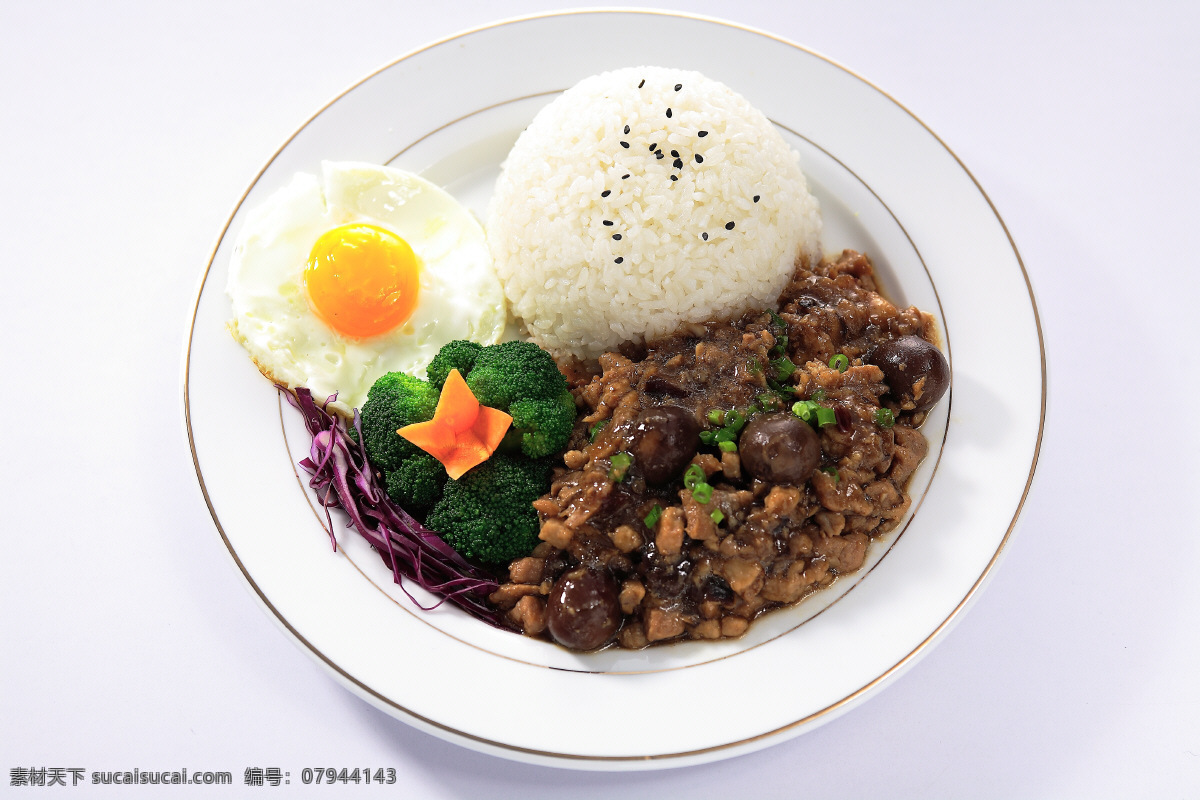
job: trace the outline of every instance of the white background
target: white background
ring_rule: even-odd
[[[659,6],[731,19],[801,42],[870,79],[923,119],[970,168],[1007,222],[1037,291],[1050,365],[1050,408],[1037,479],[1001,568],[968,614],[939,646],[884,693],[822,728],[762,752],[700,767],[654,773],[596,774],[520,765],[472,752],[414,731],[340,688],[260,611],[217,535],[201,498],[183,433],[179,359],[198,280],[229,212],[266,159],[311,114],[355,81],[417,46],[495,19],[556,8],[547,2],[458,2],[441,10],[417,2],[44,4],[0,2],[0,156],[3,160],[2,385],[6,402],[5,508],[0,556],[0,791],[22,797],[42,790],[9,786],[14,767],[225,770],[235,773],[233,790],[188,786],[176,795],[480,797],[1195,797],[1200,795],[1200,493],[1196,281],[1200,116],[1200,11],[1183,3],[663,2]],[[304,766],[394,766],[397,787],[299,787],[295,778]],[[246,766],[280,767],[294,776],[289,789],[241,787]],[[155,789],[80,786],[70,796],[151,796]]]

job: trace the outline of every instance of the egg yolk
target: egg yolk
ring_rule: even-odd
[[[333,330],[352,338],[368,338],[387,333],[409,319],[417,306],[419,271],[417,258],[407,242],[389,230],[369,224],[355,223],[337,227],[323,234],[312,248],[304,275],[304,281],[311,307],[320,319]]]

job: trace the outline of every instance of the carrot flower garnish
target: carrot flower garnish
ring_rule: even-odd
[[[491,456],[499,445],[512,422],[512,417],[507,413],[480,404],[457,369],[450,372],[443,386],[433,419],[400,428],[397,433],[443,463],[450,478],[456,479]]]

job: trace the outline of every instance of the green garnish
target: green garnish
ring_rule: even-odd
[[[817,406],[815,413],[816,422],[818,426],[824,426],[836,423],[836,415],[833,409],[822,406]]]
[[[792,413],[807,423],[814,424],[816,419],[816,410],[821,407],[817,403],[809,400],[795,402],[792,406]]]
[[[648,514],[644,518],[643,520],[647,528],[653,529],[661,517],[663,512],[662,506],[655,504]]]
[[[609,420],[602,420],[592,425],[589,429],[589,442],[594,442],[601,430],[608,424]]]
[[[633,456],[626,452],[619,452],[610,457],[610,462],[609,479],[615,482],[621,482],[624,478],[628,469],[633,462]]]
[[[826,474],[831,476],[836,483],[840,481],[840,475],[837,469],[833,467],[826,467],[819,470]]]
[[[818,389],[810,395],[810,400],[816,402],[820,402],[826,398],[826,393],[824,389]]]
[[[892,410],[888,408],[880,408],[875,411],[875,421],[880,427],[887,428],[893,427],[895,423],[895,416]]]
[[[788,335],[787,337],[788,324],[780,315],[773,311],[769,311],[770,319],[769,327],[775,338],[775,343],[770,352],[773,355],[786,355],[786,350],[788,343]]]
[[[771,365],[775,371],[777,378],[781,381],[786,380],[796,371],[797,367],[787,356],[771,361]]]
[[[777,407],[780,402],[779,396],[773,393],[768,393],[764,392],[759,394],[756,398],[755,402],[762,410],[766,410]]]
[[[828,361],[828,366],[840,372],[845,372],[848,368],[850,363],[848,357],[841,353],[837,353]]]
[[[794,402],[791,409],[793,414],[808,423],[818,427],[836,423],[836,415],[833,409],[821,405],[811,400]]]
[[[738,449],[736,444],[739,432],[747,422],[747,414],[734,409],[712,409],[707,413],[706,417],[709,422],[715,424],[724,423],[722,427],[715,430],[704,430],[699,433],[699,438],[704,445],[717,446],[723,452],[734,452]],[[761,409],[753,408],[750,413]],[[704,480],[702,474],[699,480]]]
[[[709,515],[712,520],[714,524],[718,525],[724,520],[725,516],[720,509],[714,509]]]
[[[705,481],[696,485],[691,491],[694,500],[701,504],[706,504],[711,501],[713,494],[713,487]]]
[[[683,481],[685,488],[692,490],[697,486],[705,482],[706,476],[703,468],[696,464],[692,464],[685,470]]]

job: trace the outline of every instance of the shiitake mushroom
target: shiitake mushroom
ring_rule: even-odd
[[[679,476],[696,453],[699,445],[700,426],[694,414],[689,410],[673,405],[663,405],[646,409],[639,414],[635,424],[635,440],[631,451],[646,481],[651,484],[662,485]]]
[[[908,335],[880,344],[870,355],[868,360],[881,369],[892,396],[903,408],[919,412],[931,409],[945,393],[950,384],[950,369],[947,361],[938,348],[919,336]]]
[[[754,477],[771,483],[799,485],[808,480],[819,464],[822,452],[820,438],[809,424],[789,413],[775,412],[754,416],[742,432],[738,446],[742,468]]]
[[[566,647],[577,650],[593,650],[607,644],[617,630],[621,619],[616,581],[608,570],[600,568],[580,567],[563,573],[552,586],[547,607],[547,627],[554,640]]]

